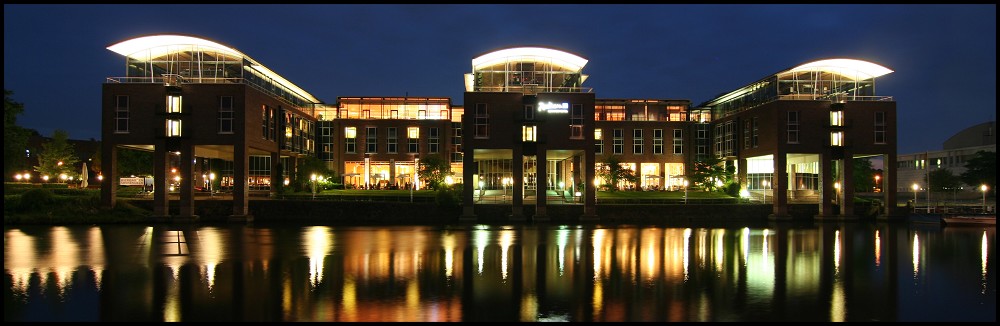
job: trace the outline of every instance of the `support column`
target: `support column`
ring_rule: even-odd
[[[581,166],[584,172],[584,178],[583,182],[584,188],[584,212],[580,219],[582,221],[595,221],[599,219],[596,213],[596,186],[593,184],[595,176],[595,154],[593,149],[588,150],[584,150],[584,156],[581,162]]]
[[[820,184],[819,213],[813,217],[817,220],[827,220],[836,218],[836,212],[833,211],[833,203],[836,199],[837,193],[834,184],[837,181],[833,179],[833,164],[832,155],[827,151],[823,151],[820,155],[819,165],[820,171]]]
[[[116,196],[118,183],[117,158],[118,150],[116,145],[109,140],[106,140],[101,147],[102,158],[101,165],[101,174],[104,178],[101,181],[101,200],[102,208],[109,209],[114,208],[116,204]]]
[[[773,212],[769,217],[770,220],[789,220],[792,218],[788,213],[787,195],[788,179],[787,154],[781,151],[774,155],[774,175],[772,187],[771,186],[773,201]]]
[[[749,182],[747,176],[748,162],[746,158],[737,158],[737,172],[738,178],[740,185],[741,193],[746,190],[749,194]],[[749,201],[749,197],[747,200]]]
[[[550,220],[547,214],[547,188],[548,184],[547,175],[547,160],[546,149],[539,146],[536,156],[536,210],[532,221],[540,221],[544,222]]]
[[[459,219],[460,221],[471,222],[475,221],[476,217],[474,209],[474,197],[473,195],[476,187],[474,179],[474,175],[477,171],[477,166],[474,160],[474,150],[468,148],[463,154],[463,182],[464,184],[462,189],[463,207],[463,212]]]
[[[883,200],[883,210],[877,216],[878,219],[893,221],[903,220],[906,216],[899,212],[897,205],[897,187],[898,183],[897,176],[897,157],[896,153],[885,153],[883,156],[883,173],[882,177],[883,183],[881,187],[884,195]]]
[[[269,197],[276,198],[278,194],[277,191],[278,187],[284,187],[283,181],[284,181],[283,175],[279,173],[278,167],[280,163],[280,157],[279,153],[275,152],[270,152],[271,170],[271,186],[269,190]],[[282,165],[282,172],[286,168]]]
[[[523,208],[524,166],[524,162],[523,149],[520,144],[514,146],[512,157],[512,168],[513,172],[512,195],[512,211],[510,216],[510,220],[515,221],[524,221]]]
[[[854,187],[853,170],[854,160],[853,153],[845,149],[842,167],[842,182],[841,193],[842,193],[840,209],[841,214],[840,218],[852,220],[858,218],[854,213]]]
[[[198,216],[194,214],[194,194],[193,190],[194,182],[194,172],[193,168],[194,152],[195,146],[189,141],[183,141],[179,149],[180,153],[180,187],[179,191],[180,197],[180,209],[179,216],[173,220],[186,221],[192,221],[198,219]]]
[[[229,217],[229,221],[241,221],[248,222],[253,220],[253,216],[248,213],[248,173],[249,165],[248,148],[242,144],[235,144],[234,149],[233,163],[234,169],[233,184],[233,214]]]
[[[398,180],[399,180],[396,175],[395,160],[396,159],[390,159],[389,162],[389,169],[390,185],[395,185],[397,189],[398,187]]]
[[[168,182],[168,154],[165,141],[160,140],[154,146],[153,195],[153,217],[156,219],[165,219],[169,218],[169,213]]]

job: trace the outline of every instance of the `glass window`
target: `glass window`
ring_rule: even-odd
[[[181,106],[181,96],[177,95],[167,95],[167,113],[182,113]]]
[[[366,127],[366,149],[365,153],[377,153],[377,127]]]
[[[613,154],[623,154],[623,146],[624,142],[623,137],[623,129],[614,129],[613,134]]]
[[[673,155],[683,155],[683,129],[674,129],[673,134]]]
[[[115,133],[129,133],[129,97],[120,95],[116,97],[115,122]]]
[[[233,96],[220,96],[219,117],[219,133],[233,133]]]
[[[603,148],[604,150],[603,141],[603,136],[602,129],[596,127],[595,132],[595,153],[598,154],[603,154]]]
[[[663,154],[663,129],[653,129],[653,154],[658,155]]]
[[[522,126],[522,141],[525,142],[535,142],[536,140],[536,128],[535,126],[525,125],[526,126]]]
[[[799,117],[797,111],[787,111],[787,143],[794,144],[799,143]]]
[[[633,129],[633,154],[643,154],[643,129]]]
[[[166,137],[178,137],[182,136],[181,120],[177,119],[167,119],[166,122]]]
[[[356,153],[356,127],[345,127],[345,153]]]
[[[393,153],[393,154],[397,153],[397,127],[387,127],[387,153]]]

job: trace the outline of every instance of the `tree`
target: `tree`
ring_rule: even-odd
[[[144,177],[148,176],[152,176],[153,170],[153,152],[127,148],[119,148],[117,152],[117,160],[118,170],[117,172],[119,176],[140,176]]]
[[[420,160],[419,165],[419,177],[423,183],[427,185],[431,189],[440,189],[446,178],[452,174],[450,162],[438,155],[429,155]]]
[[[735,166],[726,164],[722,159],[714,156],[710,156],[702,160],[696,161],[690,178],[691,183],[699,186],[708,191],[726,190],[725,185],[734,182]]]
[[[617,191],[619,183],[623,182],[635,184],[639,182],[639,177],[633,170],[625,168],[624,164],[619,161],[617,157],[610,155],[596,171],[597,176],[608,182],[601,186],[610,191]]]
[[[872,166],[871,158],[858,158],[853,160],[853,176],[854,188],[856,192],[872,192],[874,188],[875,184],[874,176],[876,171]]]
[[[964,183],[977,189],[984,184],[988,186],[991,191],[995,189],[996,185],[996,152],[977,151],[972,159],[967,160],[965,165],[966,171],[961,174],[961,179]]]
[[[298,163],[294,181],[290,182],[294,187],[294,191],[301,191],[311,189],[311,177],[314,173],[317,177],[328,178],[336,177],[336,172],[328,168],[325,162],[317,157],[309,156],[299,161]]]
[[[953,191],[962,185],[961,179],[949,170],[945,169],[936,169],[923,178],[926,185],[929,177],[930,181],[929,184],[932,191]]]
[[[61,175],[65,175],[68,177],[75,177],[79,175],[78,160],[77,156],[73,147],[68,141],[68,135],[66,131],[55,129],[52,140],[42,144],[42,149],[38,155],[39,165],[33,168],[42,175],[47,175],[51,178],[57,178]]]
[[[27,147],[28,131],[24,128],[17,126],[16,121],[17,115],[23,113],[23,104],[14,101],[11,97],[13,92],[5,89],[5,105],[4,140],[4,175],[9,176],[22,171],[28,168],[25,152],[24,152]]]

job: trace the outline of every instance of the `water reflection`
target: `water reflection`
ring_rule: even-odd
[[[919,228],[904,224],[827,223],[804,226],[773,224],[768,228],[536,226],[372,227],[290,226],[121,226],[29,227],[5,229],[5,321],[672,321],[995,321],[996,265],[988,259],[995,248],[995,228]]]

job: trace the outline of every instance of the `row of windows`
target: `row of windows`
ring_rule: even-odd
[[[490,116],[487,103],[476,103],[474,115],[474,137],[480,139],[488,139],[490,134],[489,123]],[[569,109],[570,117],[570,139],[583,139],[584,122],[583,113],[583,104],[572,104]],[[524,105],[524,119],[529,121],[534,120],[536,110],[534,105]],[[524,134],[530,128],[533,136],[535,132],[535,126],[523,126],[522,139],[526,141],[536,141],[534,136],[529,139],[528,135]]]
[[[220,96],[219,101],[218,119],[219,123],[218,133],[229,134],[233,133],[234,108],[232,96]],[[120,95],[115,97],[115,133],[128,133],[130,128],[129,123],[130,115],[129,96]],[[178,95],[168,95],[166,101],[166,111],[169,113],[182,113],[182,97]],[[177,119],[168,119],[166,126],[166,136],[171,137],[177,137],[181,136],[181,120]]]
[[[365,153],[372,154],[378,153],[378,127],[365,127]],[[420,127],[407,127],[407,153],[415,153],[419,152]],[[428,133],[427,137],[428,153],[438,153],[440,150],[440,128],[434,127],[427,128]],[[344,137],[345,139],[345,153],[357,153],[356,143],[357,133],[357,127],[345,127]],[[397,153],[398,137],[396,127],[386,127],[386,153],[394,154]],[[329,133],[331,128],[322,128],[324,133]],[[324,139],[329,138],[329,134],[324,134]]]
[[[612,154],[623,154],[624,140],[624,129],[613,129],[613,141]],[[633,134],[632,138],[633,142],[633,154],[643,154],[644,150],[644,146],[643,129],[633,129]],[[683,155],[683,137],[684,133],[682,129],[673,129],[673,155]],[[663,154],[663,129],[653,129],[653,154]],[[595,154],[604,154],[604,147],[603,130],[599,128],[595,128]]]

